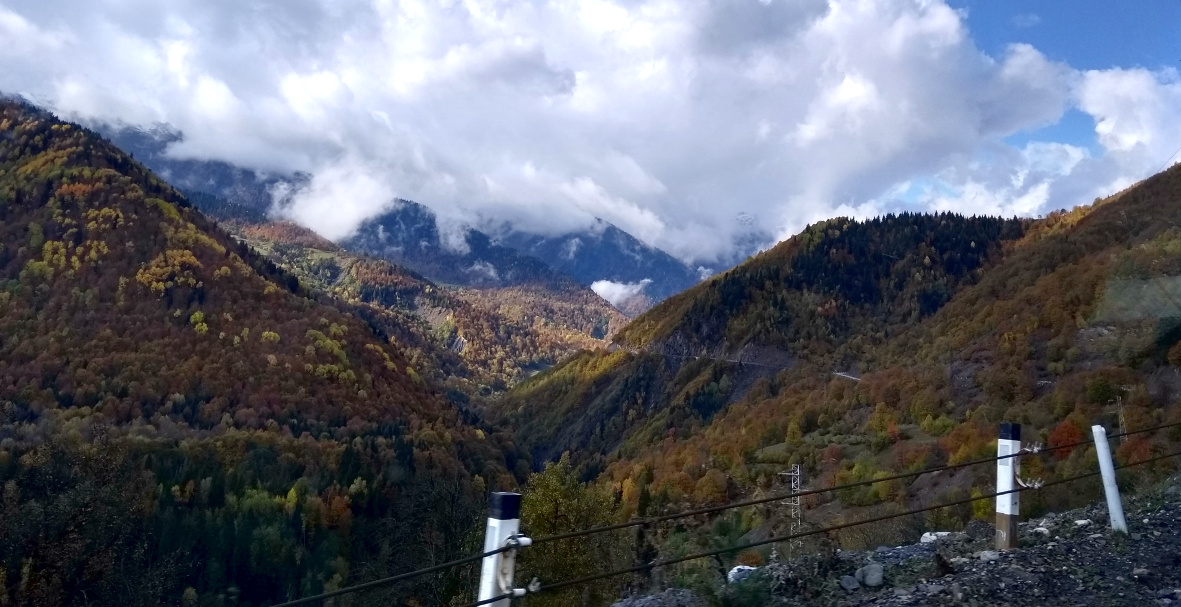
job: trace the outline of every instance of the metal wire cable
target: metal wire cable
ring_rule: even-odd
[[[464,607],[477,607],[493,603],[504,599],[508,599],[513,598],[512,594],[507,593],[501,595],[471,603],[463,606]]]
[[[637,572],[760,546],[839,530],[850,527],[869,524],[939,509],[961,505],[1018,492],[1033,490],[1036,487],[1021,487],[1014,489],[901,512],[832,526],[820,529],[775,537],[765,540],[674,558],[663,560],[619,570],[543,585],[536,591],[529,594],[555,590],[571,586],[579,585],[625,574]],[[1100,475],[1099,470],[1044,483],[1036,489],[1079,480]],[[1181,451],[1115,467],[1123,469],[1181,455]]]
[[[713,513],[746,506],[757,505],[780,500],[860,487],[918,476],[923,474],[940,472],[1017,457],[1032,455],[1031,451],[980,459],[934,467],[922,470],[844,484],[792,493],[784,493],[711,507],[646,518],[545,537],[532,539],[534,545],[552,541],[576,538],[599,533],[654,524],[665,521]],[[1108,439],[1153,431],[1181,425],[1181,421],[1159,426],[1121,433],[1109,435]],[[1053,451],[1093,444],[1092,439],[1077,442],[1040,448],[1038,452]]]
[[[1172,422],[1174,423],[1165,424],[1157,426],[1108,435],[1108,439],[1149,432],[1172,427],[1181,426],[1181,422]]]
[[[274,605],[271,607],[287,607],[330,598],[353,592],[410,579],[431,573],[461,565],[480,561],[486,557],[495,555],[510,549],[502,547],[494,550],[451,561],[430,567],[368,582],[345,588]]]
[[[932,468],[888,477],[805,491],[793,494],[782,494],[718,506],[637,520],[546,537],[533,539],[534,545],[546,542],[568,539],[656,523],[780,500],[790,497],[811,495],[858,487],[931,473],[991,462],[1025,454],[1019,453],[1005,456],[983,459]],[[289,607],[409,579],[448,568],[477,561],[503,551],[499,549],[494,551],[472,556],[427,568],[377,580],[354,586],[275,605],[271,607]],[[1085,442],[1057,446],[1046,450],[1062,449],[1091,443]]]
[[[986,463],[1033,454],[1030,452],[1020,452],[1012,454],[963,462],[880,478],[793,493],[781,494],[718,506],[641,519],[541,538],[533,539],[533,544],[568,539],[705,514],[796,497],[812,495],[853,488]],[[507,550],[500,548],[495,550],[459,559],[434,566],[296,600],[274,605],[271,607],[290,607],[405,580],[461,565],[475,562]],[[1168,424],[1109,435],[1107,439],[1154,431],[1170,427],[1181,426],[1181,422]],[[1058,450],[1092,444],[1092,440],[1040,448],[1038,452]],[[510,595],[504,596],[467,606],[473,607],[497,601]],[[939,507],[949,507],[953,503]]]

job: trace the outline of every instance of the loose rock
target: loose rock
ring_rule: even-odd
[[[772,583],[770,604],[779,607],[1039,607],[1054,605],[1086,607],[1140,607],[1156,605],[1181,606],[1181,499],[1165,497],[1164,488],[1181,484],[1181,476],[1176,476],[1159,490],[1125,497],[1125,511],[1143,537],[1139,541],[1107,531],[1105,523],[1108,515],[1102,501],[1061,514],[1050,514],[1018,525],[1019,548],[1002,552],[994,550],[994,528],[984,521],[972,521],[963,532],[923,543],[915,536],[915,544],[868,551],[844,550],[832,556],[768,564],[765,568]]]
[[[872,562],[856,570],[855,579],[862,584],[871,588],[875,588],[882,585],[884,581],[884,570],[881,564]]]
[[[948,536],[951,532],[926,532],[921,536],[920,541],[922,543],[931,543]]]
[[[681,589],[669,589],[660,593],[648,596],[625,599],[616,603],[611,607],[703,607],[705,603],[689,590]]]
[[[995,528],[991,525],[983,521],[973,519],[966,527],[964,533],[972,540],[988,539],[993,537],[995,533]]]

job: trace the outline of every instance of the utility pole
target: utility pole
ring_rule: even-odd
[[[1117,417],[1120,435],[1119,439],[1120,445],[1124,444],[1127,438],[1124,434],[1127,430],[1125,414],[1125,409],[1122,400],[1124,394],[1128,393],[1132,390],[1132,386],[1120,386],[1120,393],[1117,397]]]

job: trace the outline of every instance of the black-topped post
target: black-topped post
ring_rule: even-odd
[[[1000,423],[997,448],[997,461],[997,471],[996,492],[1005,494],[996,496],[996,549],[1007,550],[1015,547],[1017,539],[1017,524],[1019,520],[1020,502],[1016,479],[1019,473],[1019,460],[1015,455],[1021,451],[1021,425],[1012,423]]]
[[[485,553],[505,547],[512,537],[519,535],[521,497],[520,493],[500,492],[493,492],[490,497],[484,549]],[[482,601],[511,592],[515,550],[484,557],[482,561],[481,577],[478,600]],[[510,607],[510,598],[504,599],[490,603],[491,607]]]

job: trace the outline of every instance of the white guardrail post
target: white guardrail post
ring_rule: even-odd
[[[1124,533],[1128,532],[1121,499],[1116,481],[1114,466],[1105,428],[1100,425],[1093,425],[1092,428],[1098,461],[1102,478],[1106,500],[1109,512],[1111,529]]]
[[[1012,423],[1000,423],[997,446],[997,456],[1005,459],[997,459],[997,469],[996,492],[1001,493],[1012,491],[1017,488],[1016,480],[1019,473],[1019,459],[1015,457],[1004,457],[1019,453],[1021,449],[1021,425]],[[1015,492],[996,496],[996,532],[995,541],[997,550],[1007,550],[1015,547],[1017,539],[1017,527],[1020,511],[1020,493]]]
[[[483,601],[507,594],[514,596],[524,596],[527,590],[513,588],[513,580],[517,548],[531,546],[531,540],[519,533],[521,496],[517,493],[497,492],[491,495],[489,507],[484,548],[485,553],[502,548],[508,548],[508,550],[483,558],[482,563],[478,600]],[[505,598],[488,604],[494,607],[509,607],[511,599]]]

